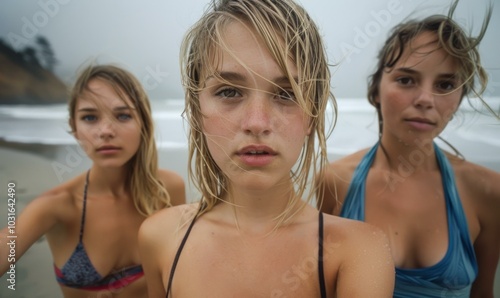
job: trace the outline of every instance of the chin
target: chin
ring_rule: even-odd
[[[126,167],[128,164],[128,162],[122,162],[115,161],[111,162],[95,162],[95,164],[102,168],[109,169],[117,169]]]

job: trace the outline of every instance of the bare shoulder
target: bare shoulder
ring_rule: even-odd
[[[327,169],[326,173],[328,177],[336,180],[337,181],[345,182],[349,183],[351,179],[353,173],[356,168],[363,157],[369,149],[365,148],[354,153],[341,158],[330,163]]]
[[[158,169],[158,177],[163,183],[170,196],[171,204],[174,206],[184,204],[186,203],[186,197],[185,182],[182,176],[174,171],[163,169]]]
[[[79,176],[65,183],[43,193],[39,196],[35,198],[27,205],[21,211],[16,229],[19,236],[23,238],[22,246],[20,246],[18,251],[20,256],[38,239],[43,235],[57,230],[56,228],[75,222],[79,217],[77,216],[78,208],[76,202],[82,197],[83,191],[83,183],[78,183],[83,178]],[[79,197],[76,194],[78,189]],[[81,184],[81,188],[77,186]]]
[[[500,205],[500,173],[480,165],[463,160],[457,158],[448,154],[448,158],[453,168],[455,174],[458,187],[465,190],[468,195],[474,197],[474,200],[481,200],[484,204],[486,199],[488,202],[495,201]]]
[[[369,247],[372,245],[380,245],[387,249],[389,248],[388,243],[388,238],[382,230],[375,226],[361,221],[344,218],[337,216],[324,214],[324,231],[326,239],[331,239],[333,243],[344,244],[346,249],[350,250],[355,249],[353,250],[359,249],[356,247]]]
[[[468,210],[473,210],[476,216],[479,220],[482,226],[482,231],[486,227],[491,227],[495,226],[497,230],[500,229],[500,217],[498,217],[498,210],[500,210],[500,173],[494,171],[488,168],[451,156],[449,159],[454,171],[455,175],[456,184],[460,194],[460,197],[464,203],[464,209],[468,206],[474,206]]]
[[[324,249],[323,256],[328,268],[334,268],[337,273],[337,295],[349,297],[392,297],[394,287],[395,269],[388,239],[383,231],[376,227],[363,222],[329,215],[324,215],[324,234],[323,247]],[[363,280],[363,287],[359,287],[359,280]]]
[[[366,153],[368,149],[365,149],[331,162],[326,168],[324,173],[324,177],[321,177],[317,182],[317,194],[318,200],[317,207],[322,211],[329,214],[340,214],[340,207],[343,202],[352,178],[354,171],[362,158]]]
[[[162,209],[145,219],[140,228],[139,233],[140,237],[146,241],[161,241],[162,238],[166,242],[172,243],[173,240],[186,229],[190,222],[194,217],[198,209],[198,203],[194,203],[192,204],[185,204]]]
[[[161,277],[170,268],[175,252],[179,246],[189,224],[196,214],[198,204],[183,204],[185,205],[175,206],[163,209],[157,212],[145,219],[140,228],[138,234],[138,245],[146,275],[151,278],[157,276],[161,281]],[[158,281],[159,285],[162,282]]]
[[[181,186],[184,187],[184,180],[182,176],[176,172],[170,170],[164,169],[159,169],[158,172],[158,176],[161,181],[165,183],[166,187],[177,187]]]
[[[45,215],[51,214],[58,217],[58,220],[64,221],[64,218],[73,216],[73,212],[78,202],[81,202],[83,198],[84,175],[82,174],[41,194],[32,201],[26,208],[33,212],[35,208]]]

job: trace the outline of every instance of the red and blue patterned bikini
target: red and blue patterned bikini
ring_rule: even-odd
[[[83,207],[80,230],[79,241],[74,251],[64,266],[60,270],[54,263],[54,268],[56,275],[57,281],[62,285],[73,288],[92,291],[111,290],[115,290],[126,286],[143,276],[144,274],[141,264],[125,268],[102,277],[97,271],[89,258],[82,241],[85,221],[87,192],[89,179],[89,172],[87,172],[86,180],[84,190],[83,203]]]

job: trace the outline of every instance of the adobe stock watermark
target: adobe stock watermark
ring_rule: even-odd
[[[434,153],[433,143],[433,139],[427,139],[423,140],[417,139],[414,142],[417,148],[411,151],[409,155],[406,158],[401,155],[398,156],[397,161],[399,161],[397,168],[397,173],[393,173],[391,172],[386,174],[389,182],[389,189],[394,192],[396,188],[396,184],[405,181],[406,178],[410,177],[423,162]]]
[[[416,138],[413,143],[415,147],[407,156],[399,155],[395,161],[398,162],[395,173],[392,170],[384,175],[388,182],[389,189],[394,192],[396,189],[396,184],[403,182],[409,177],[416,172],[417,168],[424,163],[426,159],[435,155],[434,146],[434,139],[443,131],[434,131],[433,136],[422,139]],[[451,121],[457,113],[453,110],[446,113],[443,117],[443,121],[446,121],[449,126]]]
[[[62,162],[58,161],[53,161],[51,164],[52,169],[57,178],[60,184],[64,180],[63,176],[71,173],[81,165],[83,161],[87,159],[87,155],[81,144],[75,148],[71,146],[65,146],[64,149],[66,153]]]
[[[66,5],[72,0],[39,0],[37,3],[40,8],[30,17],[23,16],[21,19],[22,23],[20,33],[10,32],[8,33],[7,37],[10,43],[15,49],[19,50],[33,38],[38,34],[39,30],[47,25],[51,19],[57,16],[60,11],[62,5]]]
[[[147,74],[142,77],[142,84],[146,90],[150,91],[155,89],[169,76],[169,72],[162,71],[160,67],[160,65],[156,65],[155,68],[153,68],[149,66],[146,67],[146,70]]]
[[[347,63],[350,63],[352,55],[361,53],[363,49],[367,47],[373,40],[383,32],[382,28],[387,28],[391,23],[393,16],[399,14],[404,10],[401,4],[402,0],[389,0],[387,4],[386,8],[379,11],[371,11],[370,14],[372,19],[361,28],[357,26],[353,28],[353,39],[351,43],[343,42],[340,44],[341,60]]]
[[[95,148],[96,144],[103,143],[103,139],[111,137],[108,134],[114,135],[116,132],[109,132],[109,129],[104,130],[101,126],[94,128],[86,134],[85,139],[77,139],[77,144],[73,145],[68,145],[64,147],[65,153],[62,159],[61,158],[51,163],[52,170],[60,183],[64,180],[64,176],[73,173],[74,170],[81,169],[82,164],[85,162],[93,162],[87,153],[87,152],[91,152],[97,148]],[[114,131],[116,128],[111,127],[110,130]],[[116,125],[112,121],[109,125]]]

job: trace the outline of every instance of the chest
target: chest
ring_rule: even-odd
[[[172,295],[178,297],[320,297],[318,270],[318,240],[316,231],[310,235],[297,236],[287,236],[277,235],[259,239],[244,239],[233,235],[211,234],[207,237],[202,237],[198,234],[188,240],[177,265],[172,286]]]
[[[137,242],[137,233],[143,218],[133,207],[122,202],[106,202],[89,199],[86,203],[85,212],[83,212],[83,205],[77,206],[65,222],[49,235],[48,239],[54,256],[54,263],[61,267],[69,260],[81,238],[87,256],[95,269],[103,276],[112,271],[140,263]]]
[[[428,173],[424,175],[415,174],[415,176],[397,180],[391,179],[379,173],[374,172],[369,174],[366,183],[365,206],[365,220],[383,229],[389,238],[396,266],[400,268],[420,268],[429,267],[437,263],[445,257],[449,247],[449,236],[450,228],[453,232],[462,228],[454,222],[449,223],[451,203],[447,203],[440,172]],[[455,198],[460,210],[463,200],[467,203],[468,199]],[[465,212],[465,222],[471,222],[472,215]],[[463,216],[463,213],[459,212],[459,216]],[[474,229],[466,233],[473,233]]]

